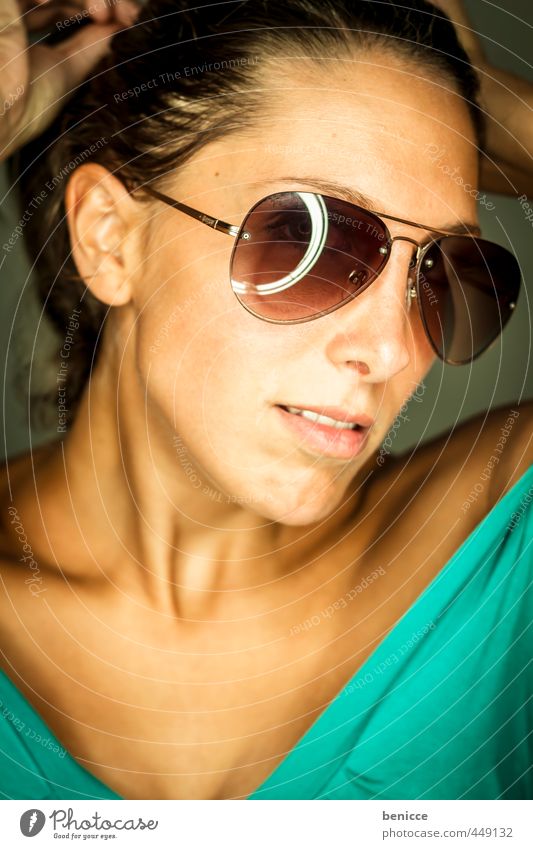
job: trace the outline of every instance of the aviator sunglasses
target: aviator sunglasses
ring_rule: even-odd
[[[271,323],[292,324],[313,320],[339,309],[365,291],[377,278],[389,260],[393,243],[398,240],[409,241],[417,248],[411,261],[407,292],[407,305],[416,298],[425,333],[436,355],[447,364],[460,365],[472,362],[497,339],[514,310],[521,285],[520,269],[516,258],[507,249],[470,233],[458,235],[454,231],[437,230],[383,213],[376,213],[337,198],[306,191],[284,191],[269,195],[256,203],[245,216],[240,226],[216,219],[149,187],[143,187],[143,191],[206,225],[235,238],[230,261],[230,278],[232,289],[241,305],[257,318]],[[383,218],[432,231],[433,235],[422,244],[403,236],[392,237]]]

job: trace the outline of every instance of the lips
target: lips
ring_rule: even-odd
[[[368,415],[362,412],[360,413],[355,412],[351,413],[339,407],[332,407],[305,405],[284,405],[280,404],[279,406],[290,412],[296,411],[309,411],[319,416],[326,417],[340,423],[351,423],[359,426],[362,428],[366,428],[370,427],[374,424],[374,420]]]
[[[324,426],[333,427],[336,429],[349,429],[353,430],[361,427],[357,422],[341,421],[331,417],[313,412],[306,409],[302,410],[288,406],[283,408],[288,412],[294,415],[298,415],[311,421]]]
[[[296,439],[297,446],[314,456],[324,456],[344,460],[350,460],[357,456],[366,445],[367,439],[373,420],[365,414],[350,414],[338,408],[326,408],[294,407],[290,405],[275,405],[281,422]],[[355,427],[342,427],[325,424],[320,421],[313,420],[301,414],[299,410],[307,410],[320,416],[326,416],[344,424],[351,423]]]

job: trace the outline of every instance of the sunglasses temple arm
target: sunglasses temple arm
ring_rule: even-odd
[[[236,226],[212,217],[204,213],[178,201],[150,187],[143,187],[143,191],[166,204],[210,227],[233,237],[237,236],[240,228]]]

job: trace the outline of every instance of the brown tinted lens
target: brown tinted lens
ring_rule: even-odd
[[[486,349],[500,334],[511,314],[519,293],[521,276],[518,263],[514,256],[504,248],[486,240],[458,236],[444,238],[434,243],[425,255],[419,270],[418,292],[422,317],[428,336],[440,358],[452,364],[463,364],[471,361]]]
[[[373,281],[387,260],[387,251],[381,253],[380,248],[387,245],[388,231],[379,219],[359,208],[339,200],[308,192],[286,192],[273,195],[259,202],[250,212],[243,223],[232,254],[231,267],[232,287],[242,305],[257,316],[271,321],[298,322],[333,311],[357,295]]]

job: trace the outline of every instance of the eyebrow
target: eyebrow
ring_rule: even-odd
[[[289,176],[279,178],[274,181],[265,181],[262,185],[274,182],[279,183],[301,183],[317,188],[320,192],[331,193],[350,203],[360,206],[371,212],[385,216],[389,214],[379,210],[374,200],[370,197],[358,191],[347,187],[334,181],[328,181],[307,176]],[[460,235],[481,235],[481,228],[476,224],[454,222],[448,223],[439,228],[399,218],[391,215],[394,220],[427,230],[431,234],[439,235],[443,232]]]

